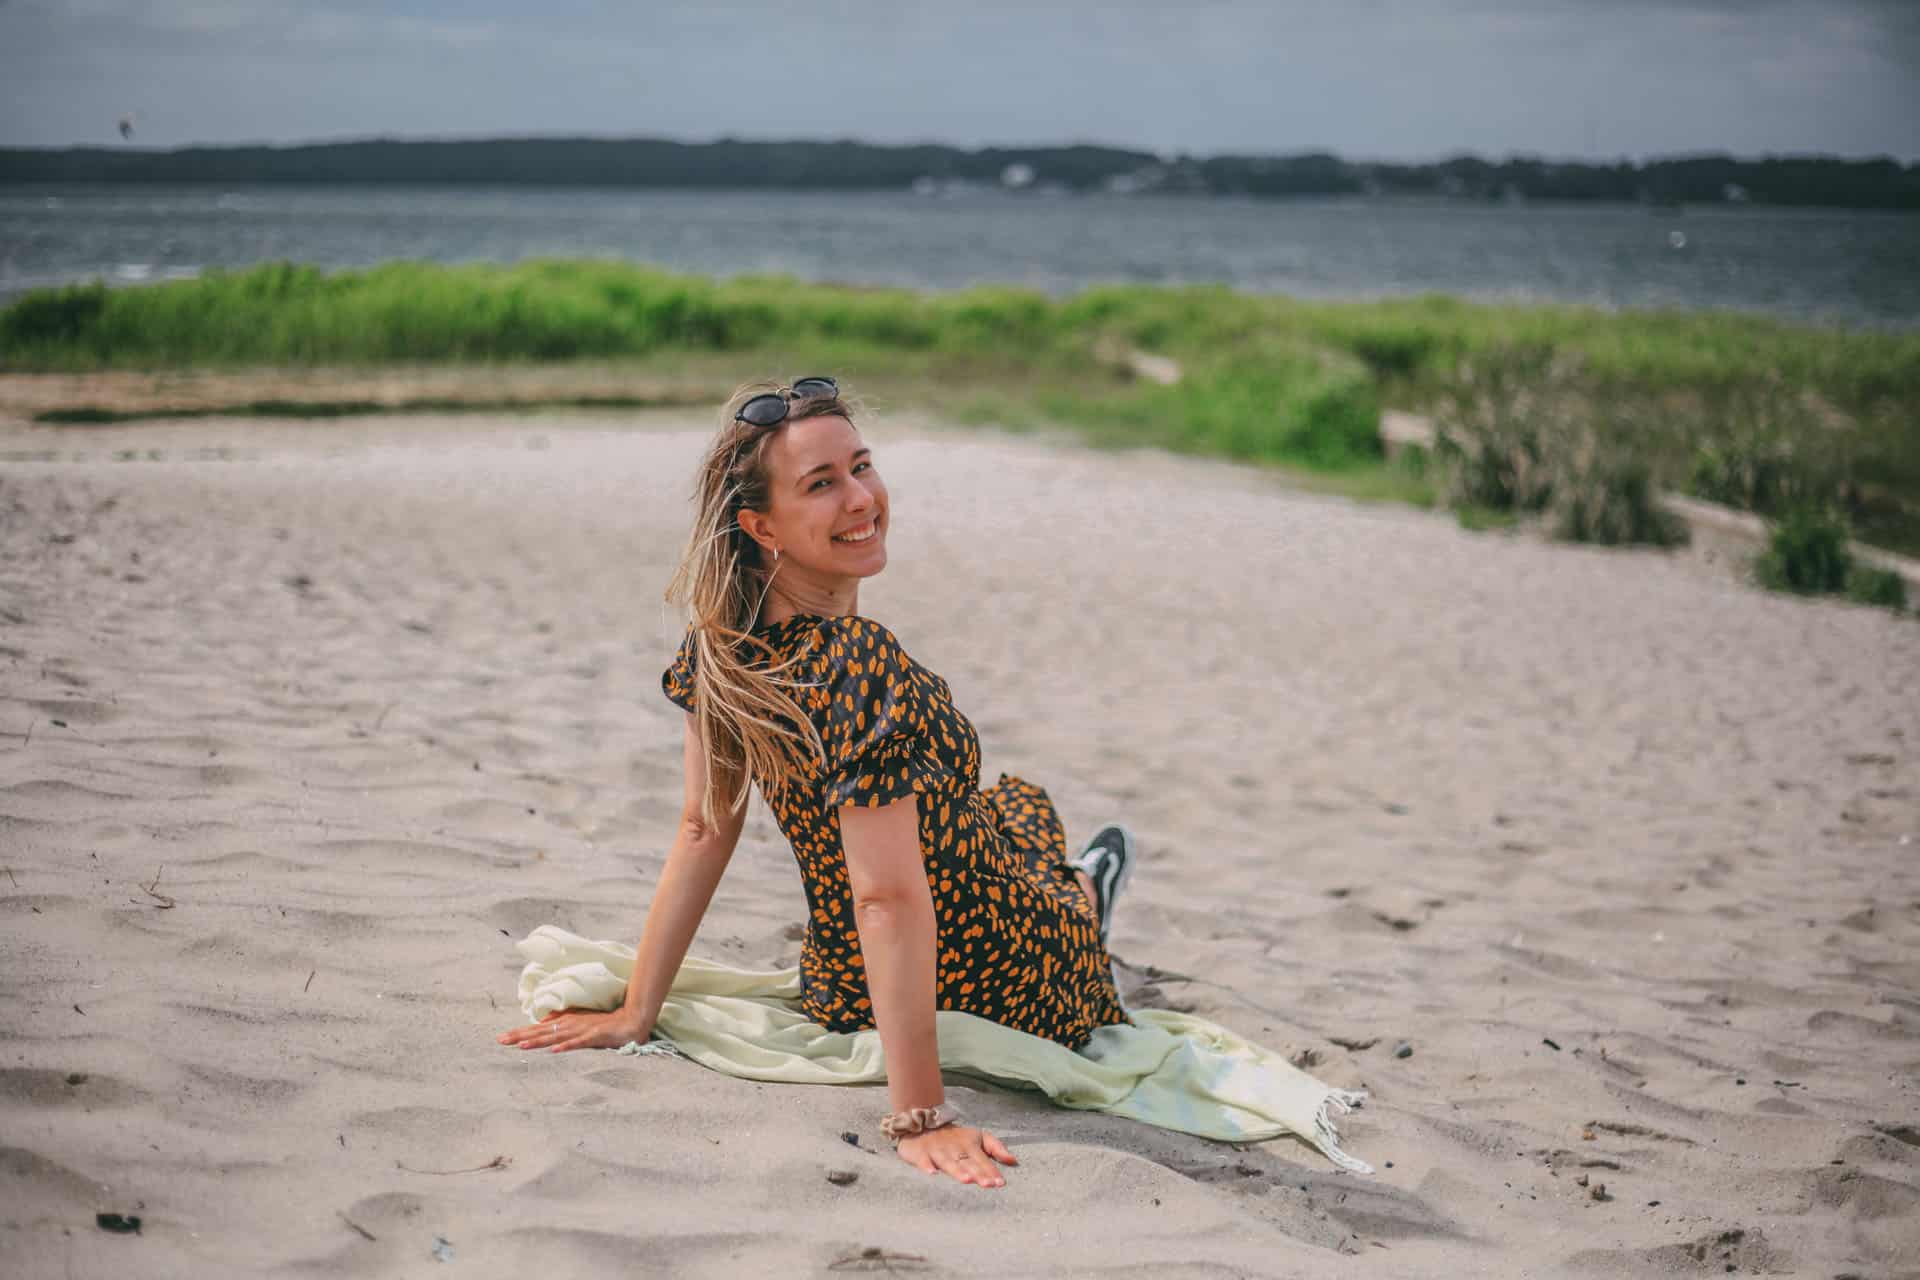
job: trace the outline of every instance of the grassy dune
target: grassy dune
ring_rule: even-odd
[[[618,360],[640,369],[710,371],[717,391],[753,372],[831,370],[893,402],[922,403],[967,420],[1067,424],[1099,444],[1140,443],[1304,469],[1350,491],[1483,508],[1506,487],[1462,474],[1461,458],[1486,470],[1505,450],[1583,458],[1558,468],[1561,488],[1584,484],[1685,488],[1769,514],[1814,502],[1839,512],[1861,535],[1897,549],[1920,550],[1920,335],[1805,327],[1742,314],[1474,304],[1441,296],[1346,304],[1316,303],[1209,288],[1103,287],[1061,299],[1010,287],[934,293],[810,284],[779,277],[700,278],[605,261],[541,260],[511,266],[398,263],[338,274],[286,263],[136,288],[72,287],[28,294],[0,313],[0,370],[60,371]],[[1441,469],[1386,464],[1376,428],[1383,403],[1435,413],[1453,450]],[[1128,349],[1173,357],[1185,374],[1174,387],[1136,378],[1124,361]],[[1636,538],[1634,522],[1572,518],[1567,536]],[[1522,416],[1534,425],[1516,438],[1510,425]]]

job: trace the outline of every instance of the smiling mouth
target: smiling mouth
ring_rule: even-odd
[[[877,523],[872,520],[863,525],[839,535],[834,535],[831,540],[845,544],[856,544],[865,542],[875,536],[877,532]]]

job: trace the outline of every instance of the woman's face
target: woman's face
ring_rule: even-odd
[[[765,455],[770,470],[769,507],[763,512],[741,511],[740,524],[769,554],[777,547],[779,572],[817,578],[823,587],[833,580],[870,577],[885,568],[889,512],[887,491],[857,430],[845,416],[824,415],[787,423],[768,444]]]

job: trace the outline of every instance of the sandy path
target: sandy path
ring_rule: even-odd
[[[1024,1161],[997,1195],[937,1182],[839,1140],[871,1131],[883,1094],[737,1082],[676,1061],[504,1050],[492,1036],[514,1023],[515,940],[540,922],[633,942],[678,809],[679,714],[657,690],[678,629],[658,599],[680,544],[698,417],[547,415],[0,430],[0,946],[0,1271],[22,1275],[422,1274],[439,1236],[466,1274],[818,1274],[867,1245],[923,1256],[926,1274],[1380,1275],[1742,1272],[1920,1274],[1920,624],[1877,610],[1761,594],[1699,556],[1573,548],[1459,531],[1445,517],[1300,495],[1225,465],[895,424],[872,430],[895,500],[892,565],[861,600],[951,685],[983,737],[985,776],[1007,768],[1049,787],[1075,840],[1112,815],[1130,822],[1147,851],[1115,929],[1121,958],[1208,981],[1159,980],[1137,998],[1196,1009],[1373,1095],[1343,1132],[1380,1176],[1357,1180],[1288,1140],[1241,1150],[955,1084]],[[744,963],[790,963],[801,896],[788,852],[758,806],[695,950]],[[139,1237],[97,1230],[100,1210],[141,1214]]]

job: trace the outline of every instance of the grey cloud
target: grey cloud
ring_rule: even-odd
[[[0,143],[106,141],[119,111],[141,110],[148,144],[398,134],[574,132],[940,140],[965,144],[1089,140],[1186,151],[1335,149],[1357,157],[1420,158],[1462,150],[1607,156],[1707,149],[1920,154],[1920,5],[1882,0],[1388,0],[1055,3],[870,1],[794,9],[766,0],[638,7],[606,0],[382,4],[369,0],[192,0],[169,5],[123,0],[0,0]]]

